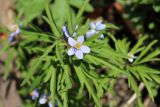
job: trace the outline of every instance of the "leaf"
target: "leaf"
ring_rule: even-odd
[[[51,78],[53,70],[54,72],[55,70],[53,66],[51,66],[47,69],[49,70],[46,70],[47,75],[46,76],[44,79],[44,82],[46,82]]]
[[[144,83],[149,93],[150,98],[151,96],[152,101],[154,101],[154,97],[152,96],[154,96],[152,92],[152,90],[150,86],[148,81],[146,80],[141,72],[139,72],[140,75],[142,80]]]
[[[136,50],[143,44],[144,40],[145,40],[149,37],[146,36],[143,36],[143,37],[138,40],[138,41],[131,50],[130,53],[135,54]]]
[[[62,54],[63,54],[62,50],[64,50],[63,46],[60,46],[62,45],[58,42],[56,46],[56,55],[58,60],[60,61],[62,67],[63,66],[64,66],[63,58]]]
[[[141,58],[141,62],[140,60],[137,64],[141,64],[147,62],[154,60],[154,58],[158,56],[159,54],[160,56],[160,50],[156,50],[152,52],[148,55],[142,59]],[[157,58],[157,60],[158,60],[158,59]],[[160,59],[159,58],[159,60],[160,60]]]
[[[157,41],[158,40],[155,40],[153,41],[143,50],[142,51],[138,57],[136,59],[133,64],[137,64],[135,63],[138,62],[149,50]]]
[[[141,94],[138,88],[137,84],[132,76],[129,74],[128,76],[127,74],[128,80],[128,81],[134,91],[138,97],[139,99],[141,96]]]
[[[67,18],[67,12],[68,4],[66,0],[55,0],[55,1],[52,7],[51,8],[53,9],[51,9],[53,17],[54,20],[57,26],[57,27],[61,29],[65,22],[66,22]]]
[[[88,31],[89,27],[89,23],[90,23],[88,19],[85,24],[78,29],[77,34],[78,35],[82,35],[86,33]]]
[[[110,29],[114,30],[112,29],[118,30],[120,30],[118,29],[120,28],[115,25],[111,23],[107,23],[106,25],[106,29]]]
[[[93,99],[95,103],[98,107],[101,107],[100,100],[99,98],[98,100],[98,96],[97,96],[93,87],[91,84],[90,80],[87,78],[86,77],[83,73],[83,69],[82,71],[81,67],[74,66],[75,70],[76,73],[79,79],[79,81],[82,81],[83,79],[83,83],[84,82],[86,87],[88,91],[92,96]]]
[[[89,1],[90,0],[85,0],[82,5],[78,12],[75,20],[76,24],[78,24],[83,13]]]
[[[9,49],[6,60],[5,61],[4,72],[3,79],[5,79],[6,80],[9,75],[9,73],[13,65],[12,60],[13,62],[14,55],[14,51],[11,47],[11,49]]]
[[[54,106],[55,102],[56,89],[57,79],[56,81],[57,70],[55,68],[53,72],[52,70],[52,76],[50,82],[50,86],[51,96],[52,106]]]
[[[40,65],[42,60],[49,54],[49,51],[50,53],[52,49],[56,44],[55,42],[53,45],[49,47],[39,59],[35,62],[34,63],[33,65],[35,65],[28,70],[29,72],[27,74],[27,75],[23,81],[21,85],[22,85],[22,86],[28,82],[31,77],[35,74],[36,70],[39,66]]]
[[[159,75],[160,73],[160,71],[152,68],[146,67],[148,66],[141,65],[140,66],[136,66],[132,67],[133,69],[139,72],[144,72],[150,74],[148,75],[156,74],[154,75]]]
[[[83,4],[84,0],[69,0],[69,4],[72,6],[76,7],[77,8],[81,8],[82,4]],[[93,12],[93,8],[92,5],[91,5],[88,3],[85,8],[84,11],[89,12]]]
[[[51,11],[48,3],[46,3],[45,6],[45,10],[48,18],[44,17],[44,18],[46,21],[50,26],[53,34],[55,34],[56,37],[60,37],[60,34],[55,23],[55,21],[53,17],[53,15]]]
[[[23,22],[23,24],[24,26],[31,22],[34,18],[41,14],[44,8],[45,7],[41,5],[44,4],[45,4],[46,0],[20,0],[16,3],[19,3],[17,5],[19,13],[19,17],[25,16]]]

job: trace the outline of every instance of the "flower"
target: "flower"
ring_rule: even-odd
[[[13,32],[9,35],[9,42],[13,42],[15,38],[16,35],[20,34],[21,31],[17,25],[13,25],[12,28]]]
[[[51,100],[50,102],[49,100],[48,105],[49,107],[53,107],[52,104]]]
[[[99,33],[99,31],[103,30],[107,27],[106,26],[105,24],[102,24],[102,20],[95,22],[91,22],[90,25],[90,29],[86,34],[87,39],[88,38],[94,35]],[[100,39],[103,39],[104,37],[104,36],[102,33],[100,36]]]
[[[62,27],[62,30],[64,34],[67,38],[71,37],[66,25]],[[75,32],[73,32],[72,36],[75,37],[77,33]],[[78,28],[78,25],[76,25],[75,30],[79,29]]]
[[[128,56],[131,57],[127,60],[132,63],[134,60],[134,59],[138,58],[131,53],[128,53]]]
[[[13,25],[12,28],[13,32],[9,35],[9,39],[8,40],[9,42],[13,42],[15,38],[15,36],[20,34],[21,31],[17,25]]]
[[[89,53],[90,52],[90,48],[88,46],[84,46],[83,44],[84,40],[84,36],[82,35],[78,37],[77,41],[70,37],[68,38],[68,42],[71,47],[68,51],[68,55],[71,56],[75,54],[75,56],[79,59],[83,59],[83,53]]]
[[[62,30],[64,34],[67,38],[71,36],[70,35],[66,25],[62,27]]]
[[[47,102],[48,98],[48,96],[47,95],[43,95],[39,100],[39,104],[45,104]]]
[[[39,93],[37,89],[35,89],[30,93],[32,100],[38,99],[37,98],[39,97]]]
[[[58,107],[58,103],[55,99],[54,107]],[[51,100],[50,102],[49,100],[48,105],[49,107],[53,107],[52,104]]]

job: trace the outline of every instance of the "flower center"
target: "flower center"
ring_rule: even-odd
[[[80,49],[82,45],[80,42],[77,42],[74,47],[77,49]]]

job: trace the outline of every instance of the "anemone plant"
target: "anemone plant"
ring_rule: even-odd
[[[154,40],[149,44],[145,46],[144,42],[147,38],[147,36],[142,36],[135,45],[131,48],[130,43],[127,39],[117,40],[110,31],[113,30],[118,30],[118,27],[110,23],[106,23],[102,20],[98,20],[94,22],[81,16],[87,7],[85,6],[89,6],[89,0],[84,0],[84,2],[80,3],[80,9],[76,15],[70,5],[71,4],[73,5],[75,1],[71,0],[55,0],[53,4],[49,2],[44,2],[45,6],[45,14],[42,19],[47,23],[49,31],[45,32],[38,28],[30,24],[20,27],[20,41],[16,44],[12,45],[11,49],[16,50],[16,62],[17,68],[21,71],[22,75],[23,81],[21,85],[23,87],[21,93],[31,93],[31,98],[34,103],[34,106],[39,106],[48,102],[48,106],[70,107],[71,105],[76,106],[81,106],[86,107],[88,102],[87,101],[88,99],[92,99],[96,107],[102,107],[102,104],[100,102],[100,98],[107,92],[113,88],[114,82],[120,77],[125,75],[128,79],[128,83],[129,85],[137,95],[138,102],[139,106],[143,106],[141,100],[141,94],[138,88],[137,80],[144,83],[149,93],[150,97],[154,100],[154,96],[150,84],[147,82],[154,82],[160,85],[160,71],[147,66],[149,62],[153,61],[157,61],[160,59],[156,57],[160,54],[160,50],[152,47],[158,41]],[[106,73],[98,73],[96,70],[100,68],[106,68]],[[12,39],[18,35],[14,32],[11,37]],[[24,19],[25,23],[29,20],[28,17],[26,22],[25,17]],[[112,41],[114,45],[110,45]],[[35,102],[39,100],[39,103]]]

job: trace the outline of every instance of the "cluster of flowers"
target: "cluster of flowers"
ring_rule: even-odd
[[[76,36],[76,32],[74,32],[72,36],[70,34],[67,28],[67,26],[63,26],[62,29],[64,33],[64,34],[68,39],[68,44],[72,47],[67,51],[69,52],[67,52],[69,56],[75,55],[78,59],[83,59],[84,53],[90,53],[90,48],[87,46],[83,45],[84,39],[84,35],[80,35],[77,40],[77,41],[74,39],[72,38]],[[106,28],[106,25],[102,23],[102,20],[95,22],[91,22],[90,25],[90,29],[86,34],[86,38],[88,38],[95,35],[95,34],[99,34],[98,33]],[[102,33],[99,38],[102,39],[104,38],[104,36]],[[77,26],[76,29],[78,28]]]
[[[72,35],[72,37],[67,28],[67,26],[64,26],[63,25],[62,30],[64,34],[67,38],[68,40],[68,44],[69,44],[71,48],[69,49],[67,53],[68,53],[69,56],[75,55],[78,59],[83,59],[84,53],[90,53],[90,49],[91,50],[88,46],[83,45],[84,39],[84,35],[80,35],[77,40],[77,41],[73,38],[75,37],[77,33],[75,31]],[[102,23],[102,20],[98,20],[100,21],[92,22],[90,23],[90,27],[89,31],[86,32],[86,38],[89,38],[93,36],[106,28],[106,25]],[[21,31],[19,27],[16,25],[13,26],[13,31],[10,35],[9,38],[9,42],[12,43],[14,41],[15,37],[15,36],[19,35]],[[136,57],[130,53],[128,53],[128,56],[131,57],[127,60],[132,63],[137,57]],[[104,36],[102,33],[99,37],[99,39],[103,39],[104,37]],[[78,28],[78,24],[75,28],[76,31]]]
[[[46,94],[42,95],[40,98],[39,97],[40,96],[38,91],[39,90],[35,89],[30,93],[32,100],[34,100],[38,99],[39,98],[39,103],[39,104],[44,105],[42,104],[47,104],[48,102],[48,107],[53,107],[51,101],[50,100],[50,96]],[[54,107],[58,107],[56,106],[58,105],[56,101],[55,102]]]

